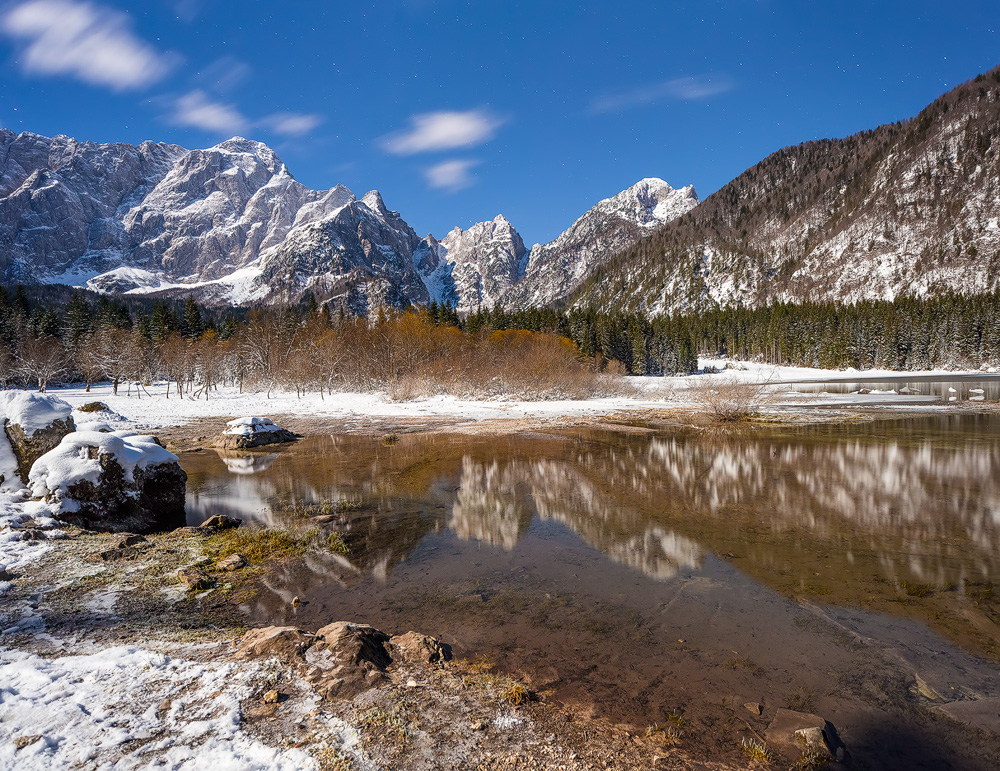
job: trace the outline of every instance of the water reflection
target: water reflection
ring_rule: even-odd
[[[263,472],[270,468],[279,457],[278,453],[255,453],[216,449],[215,451],[226,465],[228,472],[235,474],[248,475]]]
[[[193,522],[219,510],[269,525],[301,524],[303,508],[344,499],[363,502],[363,507],[319,526],[342,530],[352,550],[349,561],[311,556],[317,584],[329,579],[346,586],[366,575],[384,582],[433,533],[450,532],[461,541],[516,554],[535,523],[553,523],[616,562],[662,582],[701,569],[709,552],[731,560],[742,572],[787,594],[814,595],[820,600],[889,610],[951,625],[973,615],[977,635],[998,641],[990,589],[973,596],[965,588],[978,583],[988,588],[1000,577],[1000,419],[990,415],[951,415],[853,425],[763,429],[740,433],[628,434],[587,430],[552,438],[413,435],[388,448],[367,437],[311,437],[282,452],[247,461],[201,452],[181,457],[189,476],[188,507]],[[914,606],[909,596],[931,597]]]
[[[856,380],[842,380],[787,383],[788,390],[794,392],[839,394],[880,395],[890,397],[895,394],[901,395],[908,401],[934,400],[955,403],[967,401],[972,402],[1000,402],[1000,375],[959,375],[925,376],[913,377],[875,378],[860,378]]]
[[[543,521],[554,521],[566,526],[615,561],[630,566],[655,579],[668,579],[683,570],[698,568],[703,552],[697,543],[649,520],[638,511],[621,505],[596,486],[588,476],[588,466],[562,460],[544,460],[477,463],[471,455],[464,455],[460,485],[448,524],[461,540],[473,539],[511,551],[531,525],[534,513]]]

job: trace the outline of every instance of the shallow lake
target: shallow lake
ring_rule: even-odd
[[[398,634],[412,628],[441,638],[460,656],[482,657],[530,680],[533,689],[601,717],[638,727],[682,719],[687,746],[721,752],[750,717],[744,702],[817,712],[840,728],[859,768],[993,768],[1000,720],[978,714],[955,723],[934,711],[941,705],[1000,698],[1000,601],[993,587],[1000,582],[1000,416],[958,413],[863,423],[702,431],[586,430],[524,435],[410,434],[389,446],[370,436],[313,436],[281,450],[239,454],[207,450],[184,454],[190,523],[224,512],[268,526],[314,527],[342,532],[351,552],[345,557],[319,550],[269,576],[245,611],[254,623],[289,623],[312,629],[334,620],[357,620]]]

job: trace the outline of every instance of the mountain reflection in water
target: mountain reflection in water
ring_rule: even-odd
[[[556,523],[612,560],[660,581],[701,569],[707,552],[720,556],[751,577],[785,594],[915,616],[979,651],[1000,655],[992,585],[1000,576],[1000,419],[991,415],[952,415],[848,425],[760,428],[739,432],[646,433],[581,430],[550,437],[484,437],[440,434],[406,435],[390,448],[369,437],[310,437],[283,451],[244,461],[207,452],[183,454],[182,464],[189,474],[189,522],[223,510],[270,526],[302,523],[290,513],[297,506],[349,499],[362,507],[325,526],[344,530],[351,549],[349,569],[343,560],[310,559],[316,578],[347,586],[366,574],[390,582],[394,566],[411,555],[430,533],[450,532],[462,540],[515,553],[532,526]]]

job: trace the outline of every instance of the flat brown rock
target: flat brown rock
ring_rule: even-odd
[[[178,570],[177,574],[180,581],[193,590],[200,591],[210,589],[214,584],[211,578],[206,574],[201,571],[191,568]]]
[[[235,657],[239,659],[258,658],[276,656],[288,660],[300,658],[308,647],[315,641],[315,636],[294,627],[288,627],[270,626],[265,628],[253,629],[245,633],[238,643]]]
[[[445,661],[450,657],[448,647],[440,643],[437,639],[410,630],[407,634],[391,637],[391,643],[393,650],[397,650],[408,659],[416,662],[439,663]]]

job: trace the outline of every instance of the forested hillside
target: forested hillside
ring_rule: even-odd
[[[684,215],[598,268],[573,299],[573,305],[653,314],[718,306],[760,306],[775,302],[878,300],[956,292],[981,293],[1000,288],[1000,69],[995,69],[941,96],[914,118],[842,138],[808,142],[774,152]]]

